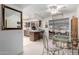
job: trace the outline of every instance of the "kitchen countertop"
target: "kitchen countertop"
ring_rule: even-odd
[[[41,32],[43,30],[28,30],[31,32]]]
[[[70,42],[68,36],[60,35],[55,35],[54,37],[53,35],[53,40],[66,42]]]
[[[41,32],[38,30],[30,30],[30,32]]]

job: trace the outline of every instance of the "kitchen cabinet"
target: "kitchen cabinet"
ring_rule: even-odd
[[[71,38],[72,44],[72,48],[75,49],[78,47],[78,18],[74,16],[73,16],[71,20]]]
[[[38,31],[30,31],[30,40],[33,41],[40,40],[40,32]]]

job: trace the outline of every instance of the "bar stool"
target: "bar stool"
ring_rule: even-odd
[[[52,44],[52,39],[50,42],[49,38],[48,40],[46,35],[45,32],[43,32],[43,50],[42,55],[44,55],[46,49],[47,55],[55,55],[55,52],[60,50],[58,48],[58,46],[57,48],[55,44]]]

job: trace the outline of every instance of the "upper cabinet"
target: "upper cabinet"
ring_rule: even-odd
[[[9,7],[5,5],[2,5],[2,21],[3,19],[2,26],[2,30],[19,30],[20,29],[21,31],[22,27],[22,12],[13,8]]]
[[[58,30],[60,33],[61,30],[65,30],[69,31],[69,18],[61,18],[61,19],[49,20],[49,28],[52,28],[54,30]]]

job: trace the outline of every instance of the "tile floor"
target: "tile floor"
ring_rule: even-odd
[[[23,50],[24,48],[24,52],[23,55],[42,55],[43,48],[43,44],[42,39],[37,41],[30,41],[30,38],[28,37],[24,37],[23,41],[24,45]],[[64,52],[65,50],[64,54],[65,53],[64,55],[72,55],[71,51],[72,53],[72,50],[67,51],[65,48]],[[75,51],[74,54],[77,55],[78,51]],[[60,51],[60,55],[62,55],[62,52],[61,54],[62,51]],[[57,54],[57,53],[56,52],[56,54]],[[45,55],[46,55],[46,54],[45,53]]]
[[[28,37],[24,37],[23,44],[24,42],[24,53],[22,54],[27,55],[41,55],[43,50],[43,45],[42,40],[34,41],[30,41],[30,38]]]

